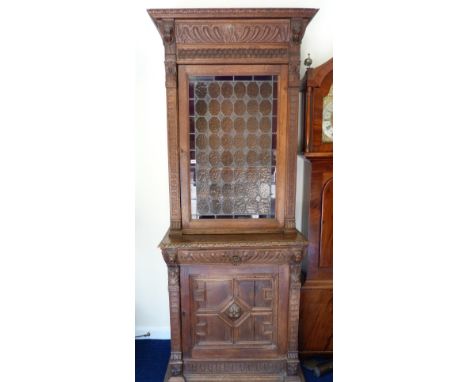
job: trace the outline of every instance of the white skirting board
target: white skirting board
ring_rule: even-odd
[[[135,336],[143,335],[144,334],[148,332],[150,332],[150,336],[137,338],[135,338],[139,340],[150,339],[163,339],[165,340],[170,339],[170,327],[153,327],[139,326],[135,328]]]

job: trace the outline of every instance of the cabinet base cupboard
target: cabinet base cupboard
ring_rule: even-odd
[[[168,234],[160,244],[169,270],[169,282],[172,349],[170,361],[171,375],[183,375],[186,381],[299,381],[297,351],[297,335],[299,315],[300,280],[301,262],[307,243],[301,234],[220,235],[189,235],[171,238]]]
[[[298,356],[298,336],[301,263],[307,248],[307,241],[295,228],[295,196],[300,54],[300,45],[305,29],[317,9],[154,9],[148,11],[163,40],[165,53],[170,209],[170,227],[160,246],[168,271],[171,331],[171,353],[165,380],[169,382],[190,381],[303,381]]]

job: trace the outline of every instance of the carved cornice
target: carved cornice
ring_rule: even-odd
[[[195,19],[204,18],[208,19],[215,18],[269,18],[283,18],[302,17],[310,20],[314,17],[318,10],[319,9],[307,8],[200,8],[192,9],[188,8],[182,9],[174,9],[149,9],[148,12],[153,19],[166,18],[172,18]]]
[[[179,59],[227,58],[288,58],[288,49],[284,48],[265,49],[257,48],[204,48],[202,49],[179,49],[177,55]]]
[[[289,40],[289,22],[286,20],[274,20],[266,22],[262,21],[233,21],[228,23],[216,21],[203,20],[201,21],[182,21],[176,23],[176,32],[175,34],[177,43],[190,44],[205,44],[228,43],[287,43]]]

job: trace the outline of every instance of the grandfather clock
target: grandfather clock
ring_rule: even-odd
[[[316,68],[308,69],[303,79],[304,121],[304,155],[311,163],[309,216],[308,217],[308,237],[309,243],[307,259],[307,273],[305,282],[301,289],[300,327],[299,332],[299,349],[304,356],[310,353],[332,353],[333,347],[333,316],[332,312],[333,288],[333,115],[333,58]]]
[[[317,9],[279,9],[156,9],[148,11],[163,39],[165,54],[170,183],[170,227],[160,246],[168,267],[171,331],[171,353],[165,381],[302,381],[298,358],[298,331],[301,263],[307,242],[295,227],[295,199],[300,45],[305,29]]]

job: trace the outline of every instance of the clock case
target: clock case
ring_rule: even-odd
[[[305,156],[309,156],[318,153],[324,153],[328,155],[333,154],[333,142],[322,142],[322,135],[323,107],[323,99],[329,94],[333,81],[333,57],[328,61],[316,68],[309,68],[306,73],[302,81],[302,88],[304,104],[304,144],[303,151]]]
[[[305,194],[307,199],[303,204],[308,205],[308,229],[307,270],[305,280],[301,288],[301,297],[299,339],[299,349],[303,357],[313,354],[332,354],[333,350],[333,143],[322,143],[323,98],[327,96],[333,83],[333,58],[323,64],[315,68],[309,68],[303,78],[301,91],[303,95],[304,105],[304,113],[303,117],[304,125],[304,140],[303,155],[310,163],[305,167],[309,172],[304,179],[310,179],[309,188],[309,193]]]
[[[317,11],[313,9],[153,9],[148,11],[162,38],[165,50],[166,89],[170,203],[170,227],[160,246],[168,271],[171,332],[171,353],[165,381],[256,381],[295,382],[303,380],[298,357],[298,331],[301,263],[308,243],[295,227],[295,199],[299,94],[300,44],[306,27]],[[235,80],[235,76],[252,76],[249,81],[261,81],[265,75],[277,80],[277,114],[276,149],[276,202],[273,217],[197,219],[192,199],[193,186],[190,119],[192,112],[190,84],[195,75],[216,80],[216,76]]]

